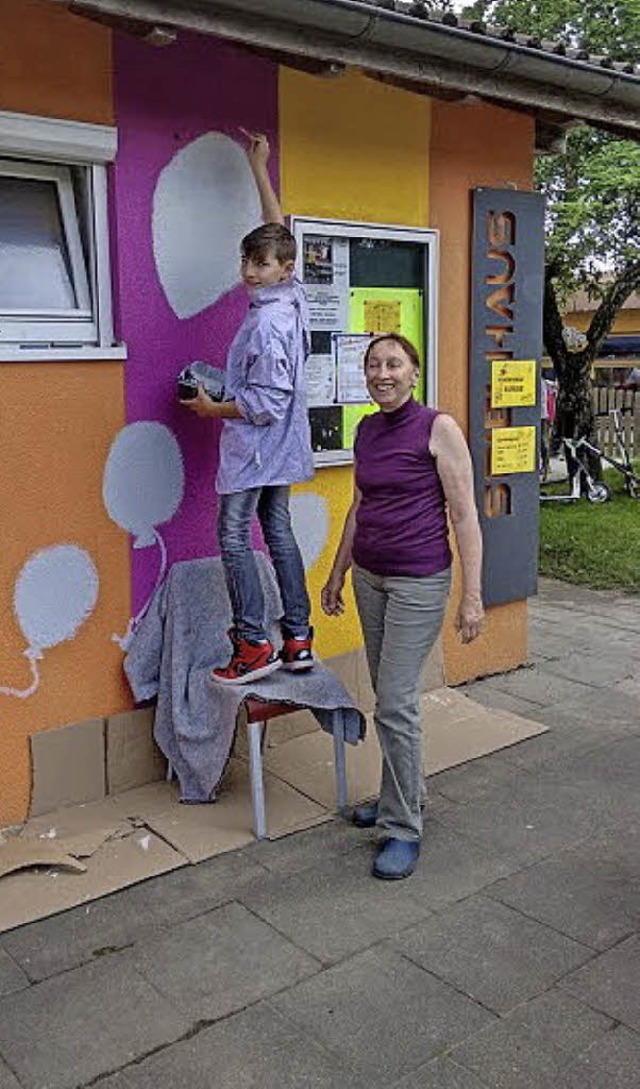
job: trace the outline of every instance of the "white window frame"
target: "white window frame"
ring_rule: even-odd
[[[113,329],[107,198],[107,164],[116,157],[118,132],[112,127],[25,115],[0,111],[0,175],[50,181],[56,184],[63,229],[77,304],[75,309],[53,310],[17,310],[0,312],[0,362],[26,359],[122,359],[126,357],[126,347],[114,344]],[[82,220],[73,179],[73,171],[82,171],[82,185],[87,197],[86,219]]]
[[[0,176],[54,183],[56,189],[60,213],[63,239],[68,254],[72,287],[78,303],[76,308],[23,308],[11,310],[0,309],[0,341],[5,342],[56,342],[69,340],[84,343],[95,343],[97,339],[97,325],[94,321],[86,267],[78,221],[78,216],[70,167],[66,166],[4,160],[0,160]]]

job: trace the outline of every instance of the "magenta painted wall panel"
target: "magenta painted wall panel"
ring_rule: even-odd
[[[214,477],[217,465],[218,424],[199,419],[174,403],[175,376],[183,364],[199,359],[220,366],[247,305],[245,291],[237,282],[239,231],[257,225],[257,194],[247,178],[243,156],[229,138],[242,145],[239,126],[267,132],[274,150],[273,171],[277,174],[277,66],[216,40],[201,36],[181,35],[177,44],[158,50],[128,37],[115,36],[115,103],[120,147],[112,178],[113,244],[117,334],[129,346],[125,372],[127,423],[152,420],[170,429],[184,460],[184,492],[176,513],[159,529],[171,561],[216,553]],[[147,598],[157,577],[160,559],[157,547],[142,547],[132,551],[133,604],[136,611]],[[144,507],[145,477],[140,475],[141,502]]]

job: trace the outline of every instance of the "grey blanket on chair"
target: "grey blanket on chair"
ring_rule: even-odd
[[[155,740],[179,777],[182,801],[206,801],[213,797],[233,744],[238,707],[247,697],[309,706],[323,729],[332,731],[335,710],[341,709],[346,741],[355,744],[365,736],[365,720],[340,680],[319,661],[311,671],[301,673],[279,670],[267,677],[241,686],[221,686],[210,679],[211,667],[227,662],[231,649],[227,633],[232,621],[221,560],[209,558],[175,563],[134,634],[123,666],[137,703],[157,697],[154,730]],[[277,646],[281,641],[277,620],[283,613],[273,569],[262,554],[256,554],[264,591],[267,628]]]

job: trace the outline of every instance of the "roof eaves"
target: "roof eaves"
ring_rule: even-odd
[[[402,80],[413,89],[436,96],[453,91],[461,97],[471,95],[537,114],[552,115],[563,123],[580,120],[637,140],[640,135],[640,72],[627,73],[625,66],[597,65],[584,60],[579,52],[561,48],[543,49],[541,43],[501,28],[498,35],[461,25],[456,18],[415,15],[415,4],[408,0],[270,0],[266,6],[264,0],[56,0],[89,17],[138,19],[148,24],[219,35],[253,48],[276,51],[296,65],[296,57],[330,68],[354,66],[384,78]]]
[[[363,4],[389,12],[409,17],[419,21],[437,24],[503,42],[510,42],[521,47],[540,51],[582,62],[594,67],[610,68],[627,74],[640,76],[640,65],[635,65],[629,61],[617,61],[608,55],[592,54],[583,49],[572,48],[561,41],[542,39],[536,35],[522,33],[510,26],[490,24],[480,20],[466,20],[452,12],[439,13],[429,10],[423,0],[362,0]]]

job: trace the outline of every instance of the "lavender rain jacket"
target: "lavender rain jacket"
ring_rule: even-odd
[[[225,494],[268,485],[284,485],[310,479],[314,474],[305,385],[304,368],[310,345],[308,313],[304,290],[298,279],[253,290],[248,313],[228,352],[224,398],[235,401],[244,419],[224,419],[220,445],[220,460],[216,483],[218,494]]]

